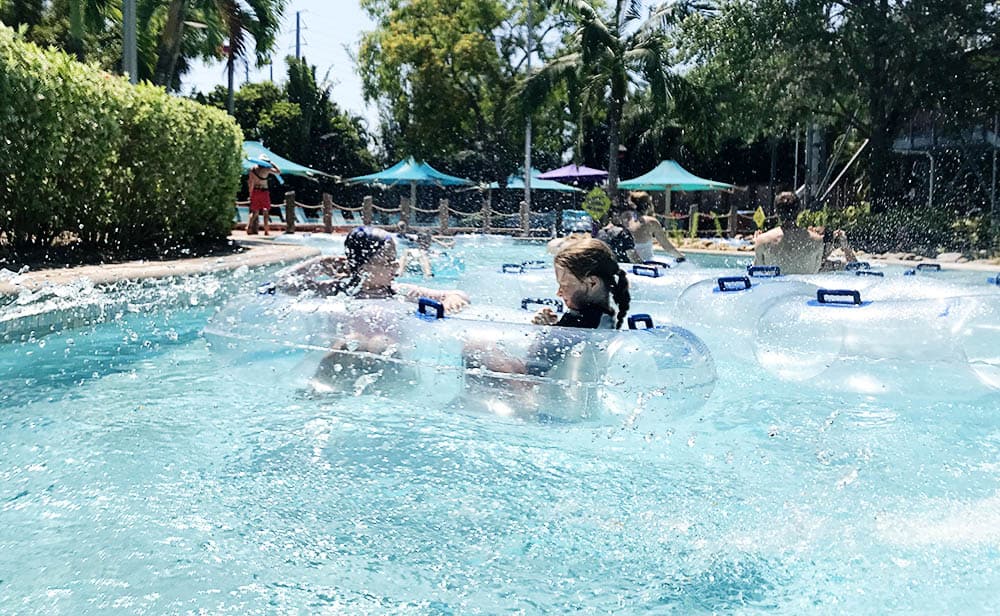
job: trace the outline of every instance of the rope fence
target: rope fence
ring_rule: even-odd
[[[522,201],[519,212],[495,212],[489,199],[484,200],[480,210],[466,211],[452,208],[448,199],[441,199],[437,208],[421,208],[413,206],[408,198],[402,196],[398,207],[387,207],[376,205],[372,196],[364,197],[360,206],[351,207],[333,202],[331,194],[324,193],[320,204],[308,204],[295,200],[295,192],[286,192],[284,203],[272,203],[272,208],[279,208],[279,225],[284,224],[286,233],[294,233],[297,227],[330,233],[358,224],[349,221],[360,213],[362,225],[374,225],[377,213],[380,217],[398,215],[399,222],[409,226],[415,214],[438,217],[437,225],[422,225],[431,228],[436,226],[438,233],[461,232],[510,233],[525,235],[545,235],[551,233],[561,220],[561,211],[547,212],[531,212]],[[703,234],[734,235],[738,232],[737,221],[754,221],[753,212],[731,209],[729,213],[699,212],[697,205],[692,205],[688,212],[655,213],[654,217],[674,232],[688,233],[692,238]],[[245,228],[249,223],[247,208],[251,202],[236,200],[235,228]],[[775,221],[777,216],[765,216],[765,221]],[[334,222],[334,212],[340,212],[339,221]],[[383,217],[380,226],[390,227]],[[301,216],[297,213],[299,208],[304,212]]]

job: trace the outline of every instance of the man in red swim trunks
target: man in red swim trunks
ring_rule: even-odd
[[[256,159],[262,164],[255,164],[250,170],[248,176],[248,184],[250,199],[250,214],[247,229],[247,234],[257,234],[259,216],[263,214],[264,235],[269,235],[270,210],[271,206],[270,195],[268,187],[268,176],[280,174],[280,170],[273,164],[265,154]]]

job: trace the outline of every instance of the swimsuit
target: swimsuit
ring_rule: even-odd
[[[262,188],[255,185],[256,184],[251,177],[249,182],[250,202],[250,211],[269,211],[271,207],[270,192],[266,187]],[[250,174],[254,176],[259,180],[266,180],[267,174],[263,178],[252,169]]]
[[[617,261],[622,262],[629,262],[628,251],[635,248],[635,244],[633,236],[630,231],[622,227],[611,226],[603,228],[599,231],[596,237],[608,245],[614,254]]]
[[[651,239],[647,242],[634,242],[634,249],[640,260],[645,261],[653,260],[654,253],[653,252],[653,243]]]

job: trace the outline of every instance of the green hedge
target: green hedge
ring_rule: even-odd
[[[14,249],[49,247],[57,237],[97,248],[126,251],[139,247],[167,249],[220,240],[229,234],[241,170],[242,134],[237,124],[224,112],[167,94],[161,89],[146,85],[132,86],[123,78],[109,74],[96,67],[78,63],[65,54],[43,49],[21,40],[15,32],[0,25],[0,231]]]

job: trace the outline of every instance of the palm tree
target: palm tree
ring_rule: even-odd
[[[167,10],[167,19],[160,37],[153,82],[170,88],[176,78],[177,67],[182,55],[182,44],[185,38],[185,24],[197,23],[199,27],[193,35],[196,47],[203,57],[217,57],[221,48],[227,60],[227,71],[229,76],[230,100],[229,108],[232,113],[232,87],[234,67],[237,60],[247,58],[250,37],[254,42],[254,55],[258,65],[267,62],[278,32],[286,0],[170,0]]]
[[[639,88],[647,88],[659,114],[666,114],[673,84],[678,78],[669,71],[670,60],[665,28],[698,7],[683,1],[665,3],[643,15],[641,0],[616,0],[613,13],[608,16],[601,15],[596,2],[585,0],[556,0],[570,14],[577,25],[571,39],[575,50],[555,58],[527,79],[519,93],[524,95],[526,106],[534,108],[561,83],[578,83],[583,109],[604,103],[609,140],[608,184],[612,199],[616,199],[619,174],[618,158],[622,117],[626,101]]]

